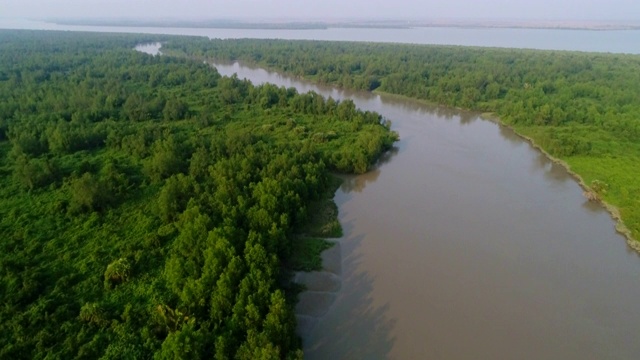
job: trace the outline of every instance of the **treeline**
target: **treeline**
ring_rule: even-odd
[[[276,40],[221,40],[193,39],[165,44],[164,51],[198,57],[230,61],[239,60],[320,82],[347,88],[391,93],[449,106],[495,113],[503,122],[512,126],[520,133],[529,137],[551,154],[564,160],[597,192],[597,196],[618,207],[626,224],[636,239],[640,238],[640,182],[634,176],[640,167],[640,57],[635,55],[526,50],[390,44]]]
[[[289,359],[302,357],[293,311],[295,292],[288,288],[288,272],[283,265],[290,262],[297,232],[309,219],[308,206],[331,186],[329,171],[365,172],[397,138],[378,114],[357,110],[351,101],[340,102],[269,85],[257,87],[246,81],[225,77],[200,62],[134,52],[136,44],[173,39],[165,36],[88,34],[48,32],[0,31],[0,198],[0,358],[23,359],[66,358],[138,359],[143,358]]]

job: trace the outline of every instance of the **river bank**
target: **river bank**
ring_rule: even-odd
[[[584,191],[585,198],[598,203],[607,211],[615,222],[615,230],[625,238],[628,246],[640,255],[640,241],[634,238],[631,231],[624,222],[617,207],[603,200],[584,180],[581,175],[572,170],[568,163],[552,155],[532,138],[523,134],[516,128],[506,123],[499,117],[493,113],[482,113],[478,110],[459,108],[454,108],[424,99],[420,99],[398,94],[381,91],[376,89],[370,93],[387,97],[391,99],[396,99],[404,101],[412,101],[416,103],[431,107],[436,107],[446,109],[454,109],[458,111],[474,113],[479,115],[483,118],[510,129],[521,138],[529,143],[536,149],[546,156],[550,160],[565,168],[568,173],[572,176]],[[293,79],[297,79],[319,83],[317,80],[312,77],[298,76],[292,76]],[[260,66],[260,64],[236,60],[232,63],[246,64],[252,66]],[[336,85],[320,83],[322,86],[334,86]],[[271,71],[278,71],[274,67]]]
[[[539,151],[551,161],[565,168],[568,174],[572,176],[584,191],[585,198],[598,203],[607,211],[615,222],[615,230],[625,238],[628,246],[640,255],[640,241],[634,238],[631,230],[627,227],[622,218],[618,208],[602,199],[584,180],[581,175],[572,170],[570,165],[566,162],[552,155],[535,141],[535,139],[523,134],[516,128],[504,122],[500,117],[493,113],[482,113],[476,110],[459,108],[453,108],[423,99],[412,98],[404,95],[375,90],[372,93],[385,96],[392,99],[396,99],[406,101],[413,101],[419,104],[432,107],[440,107],[448,109],[454,109],[457,111],[470,112],[478,114],[484,119],[505,127],[511,130],[521,138],[529,143],[534,148]],[[302,79],[313,81],[314,80],[300,77]]]
[[[519,129],[508,124],[495,114],[491,113],[482,113],[477,110],[460,108],[458,107],[454,108],[424,99],[420,99],[398,94],[382,91],[376,89],[370,93],[384,96],[392,99],[396,99],[404,101],[410,101],[427,106],[472,113],[480,115],[485,119],[510,129],[516,134],[547,157],[551,161],[560,165],[566,169],[568,173],[572,176],[584,191],[585,198],[598,203],[607,211],[615,222],[615,230],[624,237],[628,246],[640,255],[640,241],[634,237],[630,229],[626,226],[618,208],[602,199],[603,198],[586,183],[581,175],[571,169],[570,165],[566,162],[552,155],[532,138],[523,134]],[[292,76],[292,78],[319,83],[314,77],[301,76]],[[246,63],[251,66],[260,66],[260,64],[235,60],[235,62],[242,64]],[[336,86],[331,84],[320,83],[322,86]],[[278,71],[272,67],[271,71]]]
[[[615,230],[620,234],[625,237],[628,246],[640,255],[640,241],[634,238],[631,231],[627,227],[621,217],[619,209],[603,200],[591,187],[587,185],[581,175],[573,171],[568,163],[552,155],[536,142],[534,138],[528,136],[521,133],[514,127],[504,122],[496,115],[492,113],[482,113],[482,118],[493,122],[499,125],[511,129],[516,134],[530,144],[534,148],[541,152],[550,160],[566,169],[567,173],[572,176],[584,191],[584,195],[587,200],[596,202],[605,208],[615,222]]]

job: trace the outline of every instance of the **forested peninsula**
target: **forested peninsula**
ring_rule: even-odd
[[[217,40],[199,39],[194,42],[164,44],[166,52],[225,61],[241,61],[319,82],[346,88],[394,94],[442,105],[484,112],[526,137],[552,157],[559,160],[581,179],[587,198],[605,203],[615,218],[623,218],[616,228],[628,238],[630,246],[640,250],[640,182],[637,178],[640,166],[640,56],[634,55],[532,50],[393,44],[277,40]]]
[[[236,77],[221,77],[216,70],[200,61],[168,56],[154,56],[134,51],[136,44],[155,42],[201,46],[202,40],[167,36],[26,31],[0,31],[0,325],[0,359],[298,359],[302,357],[293,310],[298,289],[290,284],[290,271],[310,266],[296,257],[303,232],[306,236],[312,209],[336,188],[332,172],[364,173],[398,137],[377,113],[358,111],[351,101],[338,102],[317,95],[268,85],[257,86]]]

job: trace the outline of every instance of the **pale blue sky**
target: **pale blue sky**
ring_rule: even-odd
[[[214,0],[0,0],[0,16],[12,17],[123,17],[152,18],[156,17],[187,18],[238,18],[242,17],[257,18],[299,19],[364,18],[412,18],[417,19],[454,18],[538,19],[587,20],[640,20],[640,0],[438,0],[415,1],[411,0],[231,0],[226,1]]]

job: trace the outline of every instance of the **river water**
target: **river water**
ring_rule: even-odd
[[[133,27],[60,25],[38,21],[7,19],[0,18],[0,29],[26,29],[80,31],[115,32],[184,35],[201,36],[226,39],[248,38],[269,39],[289,39],[384,42],[493,47],[540,49],[555,50],[566,50],[640,54],[640,30],[599,31],[587,30],[541,29],[481,28],[421,27],[405,29],[355,28],[338,28],[303,30],[266,29],[222,29],[188,28]]]
[[[377,111],[391,120],[402,138],[395,149],[370,173],[348,177],[335,196],[345,234],[339,241],[341,286],[324,315],[302,333],[306,358],[316,359],[636,359],[640,353],[640,306],[640,258],[627,248],[624,238],[616,234],[611,217],[599,206],[586,201],[578,184],[562,169],[509,130],[476,115],[371,94],[327,88],[238,64],[214,64],[222,75],[236,74],[257,84],[265,82],[296,88],[301,92],[312,90],[337,99],[352,98],[360,109]]]

